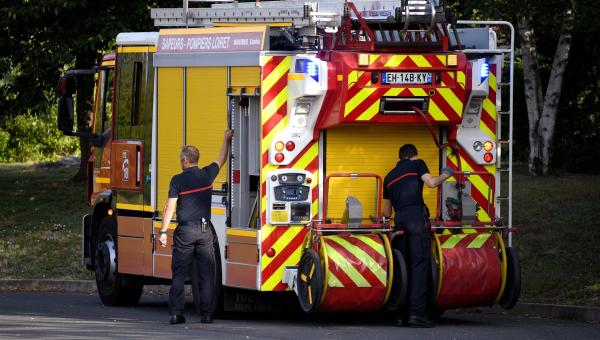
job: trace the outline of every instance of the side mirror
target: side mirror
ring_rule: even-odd
[[[58,129],[64,133],[64,134],[69,135],[73,133],[74,121],[74,100],[70,95],[69,97],[60,97],[58,103]]]
[[[67,135],[73,135],[74,119],[74,101],[72,96],[75,90],[75,77],[71,76],[62,76],[59,80],[57,90],[59,95],[58,108],[58,129]]]

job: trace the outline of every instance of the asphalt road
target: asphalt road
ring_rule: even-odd
[[[41,338],[64,339],[115,338],[139,338],[252,339],[384,339],[500,339],[504,340],[529,339],[600,339],[600,325],[501,314],[451,311],[446,313],[434,329],[414,329],[391,327],[390,321],[379,315],[320,315],[300,316],[257,314],[230,314],[210,325],[200,324],[198,316],[194,314],[192,304],[187,307],[187,323],[183,325],[168,325],[167,296],[143,296],[138,306],[133,308],[104,307],[95,295],[48,293],[0,292],[0,338]]]

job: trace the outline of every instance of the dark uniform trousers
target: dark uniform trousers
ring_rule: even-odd
[[[399,250],[403,255],[407,263],[409,270],[409,288],[408,309],[409,315],[422,317],[426,316],[428,284],[428,280],[430,267],[431,251],[430,231],[427,227],[426,218],[426,208],[423,206],[410,206],[402,208],[395,212],[395,221],[396,229],[405,231],[403,235],[395,237],[392,243],[392,247]]]
[[[197,270],[199,274],[200,302],[201,306],[200,311],[202,316],[212,316],[214,305],[213,298],[214,300],[215,263],[213,243],[214,235],[211,227],[207,228],[202,233],[201,223],[190,223],[179,225],[174,232],[174,241],[172,261],[172,282],[169,295],[169,308],[171,315],[183,315],[185,307],[185,299],[184,286],[187,275],[187,271],[194,256],[196,260]]]

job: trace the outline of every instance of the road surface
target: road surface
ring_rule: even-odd
[[[392,327],[389,320],[379,315],[325,315],[296,316],[265,314],[229,314],[223,319],[216,319],[215,323],[208,325],[199,323],[199,318],[193,311],[193,306],[189,304],[186,311],[187,323],[182,325],[168,325],[167,296],[143,296],[138,307],[105,307],[96,295],[87,295],[52,293],[0,292],[0,339],[29,338],[76,339],[105,338],[153,339],[180,338],[213,339],[357,339],[365,340],[386,339],[493,339],[511,340],[524,339],[551,339],[556,340],[579,339],[600,339],[600,325],[487,312],[459,311],[447,312],[434,329],[416,329]]]

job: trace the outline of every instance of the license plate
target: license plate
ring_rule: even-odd
[[[432,84],[432,73],[428,72],[382,72],[382,83],[385,84],[395,85],[398,84]]]

